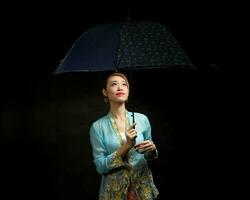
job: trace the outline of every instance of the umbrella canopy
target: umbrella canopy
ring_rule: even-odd
[[[149,21],[138,21],[130,22],[112,23],[99,25],[88,30],[78,38],[53,74],[57,74],[71,72],[79,72],[102,71],[112,70],[116,71],[130,69],[149,69],[162,67],[167,68],[172,68],[195,69],[191,62],[175,38],[166,27],[158,23]]]
[[[72,72],[84,72],[109,71],[130,70],[130,72],[135,69],[149,69],[158,68],[181,69],[195,69],[188,57],[175,38],[166,27],[158,23],[149,21],[136,21],[132,22],[128,21],[127,22],[111,23],[96,26],[88,30],[80,36],[73,45],[53,74],[58,74]],[[132,98],[132,109],[133,123],[134,121],[134,109],[133,98]],[[132,73],[130,73],[130,85],[132,85]],[[131,95],[133,97],[133,89]]]

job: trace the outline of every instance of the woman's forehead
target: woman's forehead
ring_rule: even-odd
[[[122,81],[126,82],[126,81],[123,77],[119,76],[111,76],[111,78],[110,76],[108,80],[109,82],[118,81],[122,82]]]

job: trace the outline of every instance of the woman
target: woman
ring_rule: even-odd
[[[136,124],[132,124],[132,120],[131,113],[126,110],[125,103],[127,101],[129,94],[129,84],[125,75],[120,73],[113,73],[106,78],[102,92],[110,107],[109,113],[105,116],[97,120],[91,125],[90,132],[90,139],[93,152],[94,162],[98,173],[102,175],[102,179],[99,194],[100,200],[148,200],[155,199],[159,193],[154,183],[151,171],[146,161],[157,158],[157,150],[155,145],[151,139],[151,127],[148,119],[144,114],[138,113],[134,113],[135,120]]]

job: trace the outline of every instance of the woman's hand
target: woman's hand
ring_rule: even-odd
[[[133,147],[135,143],[135,138],[137,137],[137,133],[135,129],[135,127],[136,123],[133,124],[126,130],[125,135],[126,133],[127,144],[131,147]]]
[[[123,157],[127,155],[127,154],[130,150],[135,144],[135,138],[137,137],[137,133],[135,129],[135,124],[136,126],[135,122],[133,125],[128,128],[125,132],[126,137],[127,141],[128,142],[124,143],[118,151],[118,154],[122,156]]]
[[[149,140],[146,140],[142,142],[138,144],[137,144],[134,146],[138,152],[143,153],[150,152],[156,150],[156,146],[153,142]]]

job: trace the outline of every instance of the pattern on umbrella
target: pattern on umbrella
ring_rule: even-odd
[[[160,66],[163,67],[173,67],[180,66],[178,67],[189,65],[191,66],[192,64],[174,37],[165,27],[160,24],[151,22],[146,22],[136,21],[132,23],[124,23],[121,28],[120,39],[120,44],[118,52],[118,68],[134,68],[138,67],[143,68],[151,66],[152,67]]]

